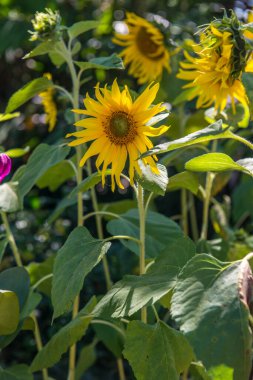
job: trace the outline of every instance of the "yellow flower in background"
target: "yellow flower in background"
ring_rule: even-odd
[[[93,141],[80,162],[80,166],[83,166],[90,157],[97,155],[96,164],[97,169],[102,171],[102,184],[105,185],[105,176],[107,168],[111,166],[112,191],[115,191],[115,180],[120,189],[124,188],[121,182],[120,176],[127,163],[130,181],[132,185],[133,183],[135,169],[140,175],[140,170],[137,159],[139,155],[154,147],[149,137],[158,136],[167,131],[169,127],[163,126],[156,128],[146,124],[150,121],[150,119],[165,109],[161,104],[156,105],[152,107],[151,105],[155,98],[159,88],[159,84],[150,84],[145,90],[134,102],[126,85],[121,92],[115,79],[110,91],[107,87],[101,88],[97,85],[95,89],[95,93],[97,100],[90,98],[88,94],[84,100],[85,110],[76,109],[72,111],[80,114],[88,116],[74,124],[84,130],[68,134],[66,137],[75,136],[77,139],[69,143],[70,146],[75,146]],[[152,172],[159,174],[155,161],[157,157],[149,157],[141,159],[144,163],[150,165]]]
[[[249,11],[248,13],[247,22],[248,23],[253,23],[253,11]],[[249,39],[253,39],[253,32],[247,31],[245,33],[244,31],[244,36]]]
[[[54,89],[52,88],[48,88],[47,90],[40,93],[39,96],[41,97],[45,112],[47,116],[46,117],[46,123],[49,124],[49,132],[50,132],[55,128],[57,117],[57,110],[56,105],[53,98],[54,93]],[[44,74],[44,75],[47,79],[51,80],[52,78],[51,74],[49,73]]]
[[[241,80],[242,73],[245,71],[253,71],[249,65],[247,66],[246,58],[245,43],[239,33],[235,36],[227,30],[220,30],[212,24],[200,34],[200,43],[196,46],[192,41],[191,47],[196,56],[193,56],[185,51],[186,62],[180,62],[181,68],[178,73],[177,77],[191,82],[182,88],[189,89],[188,96],[188,101],[198,97],[196,108],[209,107],[214,104],[217,110],[223,111],[229,101],[235,111],[235,99],[244,105],[248,105],[248,100],[244,86]],[[242,51],[239,50],[237,42],[234,38],[238,38],[242,43]]]
[[[129,74],[138,79],[138,83],[141,84],[147,83],[160,78],[164,68],[169,72],[171,71],[170,64],[170,55],[165,45],[164,37],[160,30],[144,19],[132,13],[127,13],[126,19],[125,21],[129,31],[129,34],[124,34],[116,33],[112,41],[121,46],[125,47],[120,54],[126,66],[129,66]]]

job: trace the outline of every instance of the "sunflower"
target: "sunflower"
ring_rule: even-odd
[[[253,11],[249,11],[248,13],[247,22],[248,23],[253,23]],[[244,32],[244,36],[249,39],[253,39],[253,33],[249,31],[245,31],[247,32]]]
[[[54,100],[53,101],[54,89],[52,88],[48,88],[47,90],[40,93],[39,96],[41,97],[43,106],[44,106],[45,112],[47,116],[46,117],[46,123],[49,124],[49,132],[51,132],[54,128],[56,124],[57,114],[57,109]],[[44,75],[47,79],[51,80],[52,78],[51,74],[49,73],[44,74]]]
[[[129,32],[127,35],[116,33],[112,41],[121,46],[125,47],[120,54],[126,66],[129,65],[129,74],[138,79],[138,83],[141,84],[147,83],[157,79],[162,75],[163,69],[165,69],[169,72],[171,71],[170,64],[170,55],[164,43],[164,37],[160,30],[144,19],[132,13],[127,13],[125,22],[128,28]]]
[[[70,146],[76,146],[94,140],[80,161],[80,166],[83,166],[90,157],[97,155],[96,164],[97,169],[102,171],[102,185],[104,186],[107,167],[111,165],[111,170],[112,190],[115,191],[115,180],[120,189],[124,189],[120,177],[122,172],[126,165],[128,158],[128,167],[130,182],[133,185],[134,173],[136,170],[141,175],[137,160],[138,156],[154,146],[148,137],[158,136],[169,129],[165,126],[161,126],[157,128],[152,127],[152,118],[166,108],[160,104],[150,107],[156,96],[159,86],[158,84],[150,84],[145,90],[134,102],[126,85],[121,93],[116,80],[114,80],[111,90],[106,87],[100,88],[98,84],[95,88],[95,93],[97,100],[90,98],[88,94],[84,100],[85,110],[75,109],[73,111],[79,114],[86,115],[87,117],[75,123],[76,126],[83,128],[83,130],[69,134],[65,137],[75,136],[77,139],[69,143]],[[148,157],[143,159],[144,164],[150,165],[152,171],[157,174],[159,173],[155,162],[156,157]]]
[[[180,62],[181,69],[177,75],[180,79],[192,81],[183,87],[189,89],[187,96],[189,101],[198,96],[196,108],[209,107],[214,103],[216,109],[222,112],[226,106],[229,98],[235,111],[235,99],[247,107],[248,100],[244,86],[241,80],[242,73],[245,71],[253,71],[246,60],[245,42],[240,35],[235,36],[230,32],[226,30],[220,30],[211,24],[209,28],[200,34],[200,44],[197,45],[192,42],[189,44],[196,56],[192,56],[187,52],[185,52],[186,62]],[[239,45],[235,38],[240,39],[241,44]],[[238,46],[242,47],[240,52]]]

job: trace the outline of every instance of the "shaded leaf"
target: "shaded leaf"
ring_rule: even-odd
[[[32,375],[28,366],[24,364],[19,364],[11,367],[7,368],[4,369],[0,367],[0,376],[1,380],[33,380],[33,375]]]
[[[156,257],[168,246],[174,241],[180,237],[182,237],[182,232],[179,226],[172,220],[162,215],[155,212],[149,211],[146,218],[146,257]],[[108,232],[114,235],[128,235],[139,239],[139,215],[137,209],[132,209],[125,213],[120,215],[119,219],[109,221],[107,228]],[[125,240],[121,240],[122,244],[124,245],[133,252],[139,255],[139,245],[132,241]]]
[[[184,172],[179,173],[169,178],[169,182],[167,188],[168,191],[173,191],[181,189],[185,189],[190,191],[194,194],[196,195],[198,193],[199,183],[198,177],[194,174],[189,172],[184,171]]]
[[[129,362],[134,372],[134,374],[137,380],[157,380],[157,376],[159,373],[159,380],[178,380],[181,373],[188,368],[194,356],[192,349],[184,336],[179,332],[171,328],[161,321],[154,325],[148,325],[138,321],[128,323],[125,349],[123,353],[126,358]]]
[[[79,68],[83,70],[94,69],[102,69],[106,70],[113,69],[124,69],[123,61],[122,60],[119,56],[114,53],[111,56],[107,57],[103,57],[93,58],[87,62],[82,62],[76,61],[75,63]]]
[[[55,260],[53,273],[52,294],[52,302],[54,309],[53,319],[70,310],[75,298],[79,293],[83,286],[84,279],[91,270],[97,265],[108,250],[111,244],[112,243],[104,243],[103,240],[94,239],[85,227],[77,227],[72,231],[64,245],[59,251]]]
[[[0,335],[7,335],[11,334],[17,329],[19,321],[19,302],[17,296],[14,292],[8,290],[4,290],[0,289]]]
[[[61,145],[59,146],[56,145],[50,146],[46,144],[40,144],[36,148],[31,155],[19,181],[19,188],[21,197],[23,197],[28,193],[38,180],[39,178],[43,176],[46,171],[51,167],[62,161],[68,154],[70,150],[70,147]]]
[[[52,366],[60,360],[63,353],[65,353],[68,349],[70,347],[84,336],[92,318],[89,314],[94,306],[95,302],[95,299],[91,299],[91,300],[77,315],[74,319],[59,330],[42,349],[35,357],[31,365],[31,371],[33,372],[38,371],[44,368],[47,368]]]
[[[54,192],[55,191],[65,182],[69,179],[73,177],[75,173],[74,169],[71,164],[68,160],[64,160],[49,168],[43,176],[38,179],[37,183],[36,183],[38,187],[42,189],[48,187],[50,191]]]
[[[234,369],[234,380],[248,380],[251,367],[251,352],[252,338],[248,323],[249,312],[247,304],[247,294],[252,290],[252,275],[248,262],[244,260],[231,263],[224,263],[209,255],[199,254],[192,258],[186,265],[179,276],[172,298],[172,315],[192,345],[198,359],[202,361],[207,369],[223,364]]]

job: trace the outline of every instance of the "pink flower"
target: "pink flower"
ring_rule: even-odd
[[[0,155],[0,184],[4,178],[9,174],[11,170],[12,164],[11,160],[9,156],[3,153],[1,154]]]

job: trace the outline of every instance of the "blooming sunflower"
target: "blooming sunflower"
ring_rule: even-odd
[[[142,84],[150,82],[160,77],[164,68],[169,72],[171,71],[170,64],[170,55],[164,43],[164,37],[160,30],[144,19],[132,13],[127,13],[125,22],[128,28],[129,32],[127,35],[116,33],[112,41],[121,46],[125,47],[120,54],[126,66],[129,65],[129,74],[138,79],[138,83]]]
[[[209,107],[214,103],[215,108],[221,112],[226,106],[229,98],[235,111],[235,99],[247,107],[248,100],[244,86],[241,80],[242,73],[245,71],[253,71],[247,61],[249,57],[245,49],[245,42],[243,38],[239,33],[235,34],[229,31],[229,28],[220,29],[211,24],[200,36],[200,44],[189,43],[196,56],[194,57],[187,52],[184,53],[187,61],[180,63],[181,68],[176,76],[181,79],[191,81],[191,82],[183,87],[188,89],[188,100],[198,97],[196,108]]]
[[[57,116],[57,109],[54,100],[53,101],[54,89],[52,88],[48,88],[47,90],[40,93],[39,96],[41,97],[44,108],[47,116],[46,117],[46,123],[49,124],[49,132],[51,132],[54,128],[56,124]],[[51,80],[52,78],[51,74],[49,73],[44,74],[44,75],[47,79]]]
[[[106,170],[111,164],[111,170],[112,190],[115,191],[115,180],[120,189],[124,189],[120,177],[128,158],[128,167],[130,182],[132,185],[135,170],[141,175],[137,159],[144,152],[154,146],[148,137],[158,136],[169,129],[165,126],[161,126],[157,128],[152,127],[153,123],[150,119],[166,108],[160,104],[150,107],[156,96],[159,86],[158,84],[150,84],[140,96],[134,102],[126,85],[121,93],[116,80],[114,80],[111,90],[106,87],[100,88],[98,84],[95,88],[96,100],[91,99],[88,94],[84,100],[85,110],[75,109],[73,111],[79,114],[86,115],[87,117],[75,123],[76,126],[83,128],[83,130],[69,134],[65,137],[75,136],[77,139],[69,143],[70,146],[76,146],[94,140],[80,161],[80,166],[83,166],[87,160],[92,156],[98,155],[96,161],[96,166],[99,171],[102,166],[102,184],[105,185],[105,178]],[[156,157],[148,157],[143,159],[144,164],[150,165],[151,169],[154,173],[159,173],[155,163]]]

